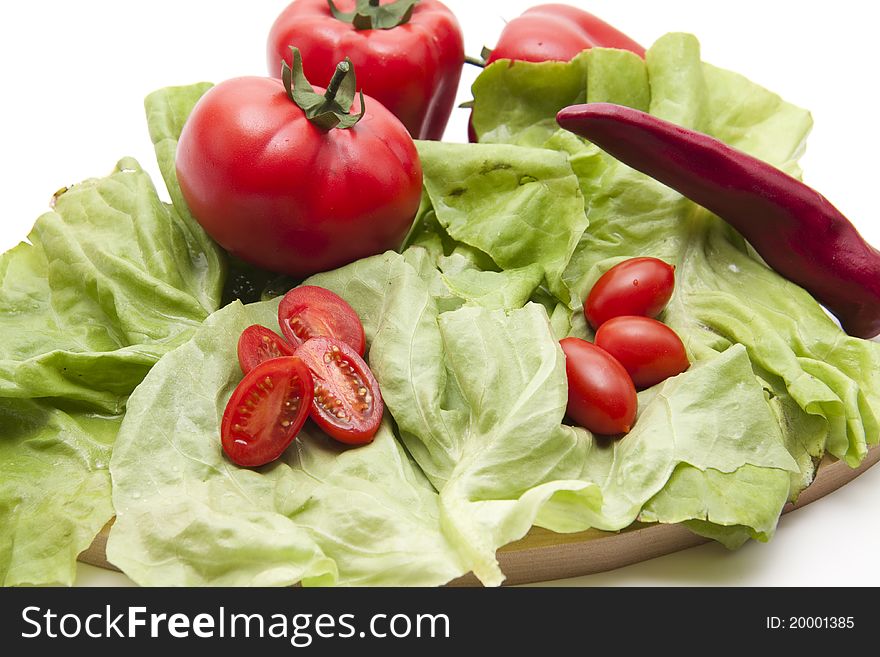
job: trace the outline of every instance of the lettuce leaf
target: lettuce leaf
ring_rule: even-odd
[[[50,397],[74,400],[109,413],[119,412],[125,398],[163,352],[179,343],[181,326],[195,327],[211,311],[189,292],[198,288],[208,297],[218,277],[193,258],[186,232],[174,209],[160,202],[150,180],[134,160],[123,160],[108,178],[82,182],[60,196],[53,211],[40,216],[26,242],[5,253],[0,260],[2,291],[0,330],[5,337],[0,348],[0,394],[5,397],[33,398]]]
[[[620,529],[633,521],[670,523],[701,519],[720,525],[744,525],[753,537],[766,539],[772,534],[782,507],[788,499],[790,473],[797,472],[797,464],[787,450],[777,420],[765,402],[763,390],[753,375],[744,347],[737,345],[650,390],[640,393],[640,411],[634,429],[622,440],[609,445],[593,439],[581,478],[600,483],[606,501],[601,522],[593,525],[603,529]]]
[[[798,160],[811,124],[810,115],[738,75],[700,62],[698,41],[689,35],[675,34],[661,38],[648,52],[645,62],[603,49],[586,52],[569,64],[492,65],[475,83],[474,121],[482,141],[537,145],[567,153],[583,192],[590,224],[571,259],[563,279],[582,299],[600,274],[624,258],[650,254],[677,265],[677,288],[672,302],[661,319],[675,329],[683,339],[693,360],[711,359],[734,344],[744,345],[783,433],[784,440],[800,466],[791,483],[792,498],[812,480],[814,463],[826,450],[854,466],[862,460],[870,444],[877,444],[880,400],[880,346],[845,335],[808,294],[766,267],[739,235],[718,218],[647,177],[615,161],[594,146],[556,128],[548,118],[561,107],[529,104],[534,95],[556,78],[566,91],[559,100],[614,102],[645,109],[668,120],[706,132],[798,176]],[[554,323],[562,333],[572,329],[571,321]],[[623,74],[628,84],[606,81]]]
[[[565,363],[543,307],[534,303],[508,312],[470,306],[441,312],[432,293],[430,268],[411,265],[417,246],[402,256],[386,254],[308,280],[342,294],[368,322],[369,360],[405,446],[439,492],[444,530],[469,558],[469,566],[486,585],[502,581],[494,558],[497,548],[524,535],[532,524],[570,533],[592,527],[618,531],[638,519],[663,522],[698,520],[745,526],[749,536],[768,538],[788,497],[790,477],[798,465],[786,449],[780,428],[742,346],[735,346],[689,372],[641,394],[639,420],[625,440],[613,443],[562,423],[567,399]],[[721,500],[706,497],[701,507],[686,496],[697,488],[714,486],[726,492]],[[350,292],[365,288],[386,290],[384,295],[355,295]],[[689,505],[669,502],[684,495]]]
[[[278,301],[243,306],[234,303],[212,316],[190,341],[164,357],[132,395],[112,456],[113,500],[117,514],[108,545],[108,558],[141,584],[239,585],[334,584],[436,585],[472,570],[492,585],[502,581],[495,558],[495,548],[525,534],[543,502],[558,490],[571,491],[579,503],[599,505],[594,486],[578,481],[560,481],[558,474],[579,468],[578,433],[560,425],[566,399],[563,357],[539,305],[508,312],[472,305],[445,313],[440,324],[418,308],[433,306],[426,284],[402,255],[388,253],[309,280],[314,285],[338,278],[337,290],[363,292],[350,298],[363,318],[369,341],[369,359],[405,444],[414,448],[428,429],[444,443],[425,446],[448,457],[426,477],[396,439],[389,420],[371,445],[354,449],[342,447],[314,429],[305,430],[281,460],[258,470],[239,469],[227,461],[220,446],[218,427],[226,401],[241,377],[236,356],[237,336],[251,323],[274,325]],[[431,396],[439,380],[457,382],[445,392],[458,397],[448,414],[434,398],[413,400],[411,394]],[[486,481],[480,468],[505,463],[507,476]],[[534,467],[532,458],[520,455],[525,444],[545,471]],[[413,351],[401,352],[409,338],[414,339]],[[468,409],[479,401],[481,415]],[[429,328],[410,334],[410,326]]]
[[[108,467],[112,444],[121,419],[119,415],[98,415],[77,411],[67,412],[48,402],[28,399],[2,398],[0,402],[0,585],[73,584],[78,554],[90,545],[94,537],[113,516]]]
[[[564,154],[506,145],[468,145],[433,142],[418,142],[418,149],[424,172],[424,186],[435,218],[445,237],[486,254],[502,270],[541,266],[548,289],[566,304],[577,306],[578,302],[562,281],[562,276],[581,237],[588,224],[577,180]]]
[[[76,558],[113,515],[108,467],[110,453],[128,397],[162,355],[186,341],[205,318],[218,307],[223,276],[222,254],[181,207],[161,202],[149,178],[134,160],[122,159],[110,176],[77,184],[57,197],[53,210],[38,218],[28,240],[0,256],[0,443],[0,585],[72,583]],[[190,109],[180,106],[184,117]]]
[[[563,423],[567,394],[564,359],[542,306],[530,303],[517,310],[490,309],[471,303],[440,312],[431,291],[430,259],[420,246],[403,255],[387,253],[309,279],[346,297],[364,319],[369,359],[406,452],[398,444],[388,422],[370,447],[345,449],[313,430],[305,431],[281,461],[256,471],[237,468],[225,461],[216,432],[226,400],[240,377],[235,354],[236,335],[252,322],[274,325],[277,302],[227,307],[213,316],[190,342],[163,358],[132,396],[111,462],[117,518],[108,547],[108,558],[143,584],[385,584],[437,584],[470,570],[490,586],[503,580],[494,555],[499,547],[521,537],[536,523],[555,530],[622,529],[637,519],[668,522],[697,519],[745,526],[750,536],[769,536],[788,494],[790,472],[797,470],[743,348],[735,347],[642,396],[640,420],[626,440],[611,444]],[[700,487],[725,491],[719,498],[688,496]]]
[[[110,559],[142,584],[439,584],[470,570],[490,586],[502,582],[495,551],[538,525],[561,532],[622,529],[635,521],[680,523],[733,547],[750,538],[769,539],[784,503],[811,481],[814,460],[827,450],[855,465],[876,438],[880,346],[846,336],[805,292],[770,271],[738,235],[717,218],[556,126],[553,117],[561,106],[590,99],[621,102],[708,132],[796,174],[810,115],[738,76],[701,63],[696,39],[671,34],[654,45],[644,62],[631,54],[595,48],[569,63],[499,63],[487,68],[475,85],[475,124],[484,145],[418,144],[427,176],[423,204],[403,252],[378,255],[306,281],[336,291],[353,305],[365,324],[369,362],[380,383],[389,415],[372,445],[355,449],[341,447],[310,427],[280,461],[258,470],[236,469],[224,459],[217,435],[220,414],[239,376],[234,347],[240,330],[254,322],[274,327],[276,302],[226,307],[175,343],[128,400],[110,466],[117,517],[107,549]],[[634,255],[657,255],[677,265],[678,291],[662,319],[679,331],[695,364],[689,371],[641,393],[638,422],[626,439],[614,443],[565,424],[566,376],[558,338],[569,333],[588,336],[578,301],[607,267]],[[207,85],[167,89],[150,96],[151,130],[172,199],[180,201],[173,170],[173,147],[186,113]],[[71,440],[88,459],[103,459],[102,443]],[[80,396],[106,403],[111,397],[86,386]],[[207,270],[222,269],[223,260],[207,258]]]
[[[243,329],[254,323],[273,324],[277,316],[277,301],[242,306],[235,302],[212,316],[191,340],[162,359],[133,394],[110,462],[114,485],[113,500],[118,514],[107,547],[108,558],[141,585],[288,585],[301,581],[307,585],[439,585],[470,570],[440,529],[440,511],[437,494],[392,435],[390,420],[385,422],[371,445],[348,449],[309,426],[280,460],[256,470],[240,468],[229,462],[221,449],[218,427],[226,402],[241,377],[236,355],[237,340]]]
[[[310,429],[278,463],[256,472],[227,467],[216,437],[219,416],[238,375],[233,348],[238,330],[255,321],[274,326],[274,305],[232,306],[213,316],[195,338],[164,358],[134,394],[110,465],[119,519],[111,532],[110,557],[140,583],[246,584],[333,583],[429,584],[472,570],[487,585],[502,581],[494,552],[537,524],[555,531],[618,530],[636,522],[678,522],[733,547],[750,538],[769,539],[783,505],[812,477],[813,460],[833,445],[859,459],[859,430],[866,445],[872,434],[877,346],[844,336],[803,291],[778,277],[721,221],[554,125],[555,104],[590,98],[624,102],[709,131],[796,173],[809,115],[741,78],[701,63],[695,40],[674,34],[655,44],[645,63],[629,54],[596,49],[569,63],[490,66],[475,86],[479,130],[485,139],[512,143],[471,146],[419,144],[426,171],[426,194],[405,251],[365,259],[306,281],[332,289],[351,302],[365,324],[370,364],[381,386],[390,417],[372,446],[345,451]],[[565,423],[566,378],[557,338],[570,332],[588,336],[577,302],[604,270],[625,257],[657,254],[678,266],[679,288],[664,318],[681,334],[696,365],[687,372],[641,394],[639,419],[627,439],[613,443]]]

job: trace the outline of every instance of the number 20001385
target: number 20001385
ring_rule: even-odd
[[[845,617],[811,616],[792,616],[787,618],[783,618],[775,616],[768,616],[766,619],[766,629],[853,629],[855,625],[854,617],[850,616]]]

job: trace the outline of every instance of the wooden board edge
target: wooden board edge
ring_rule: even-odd
[[[700,545],[711,540],[694,534],[681,524],[637,525],[617,533],[592,530],[568,535],[560,535],[535,527],[523,539],[501,549],[497,555],[502,570],[506,577],[504,586],[549,581],[604,572]],[[783,514],[799,509],[837,490],[863,473],[880,461],[880,446],[873,446],[862,462],[855,470],[837,459],[827,458],[818,467],[814,480],[799,496],[797,502],[784,505]],[[450,582],[449,586],[478,586],[479,582],[472,573]]]
[[[565,535],[535,528],[522,539],[500,549],[497,556],[502,570],[506,576],[505,585],[512,585],[555,580],[604,572],[699,545],[710,540],[692,533],[683,526],[675,524],[637,525],[618,533],[593,530]],[[824,460],[818,468],[814,481],[800,495],[796,503],[786,505],[782,513],[787,513],[805,506],[833,492],[854,479],[880,461],[880,446],[873,446],[858,468],[852,469],[843,462],[830,459]],[[110,570],[120,570],[107,561],[106,546],[112,519],[95,538],[91,545],[79,555],[78,561]],[[476,586],[480,583],[471,573],[450,582],[449,586]]]

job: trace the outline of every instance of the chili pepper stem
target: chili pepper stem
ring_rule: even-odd
[[[332,102],[335,98],[338,92],[340,86],[343,80],[350,70],[350,65],[347,61],[343,61],[338,64],[334,73],[327,87],[324,97],[328,102]]]
[[[486,65],[484,60],[482,59],[469,56],[466,55],[464,59],[464,63],[475,66],[481,68],[485,68]]]

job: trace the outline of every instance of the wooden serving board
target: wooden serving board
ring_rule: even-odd
[[[603,572],[692,547],[710,541],[677,524],[648,524],[636,523],[620,532],[607,532],[592,530],[570,534],[559,534],[535,527],[523,538],[500,549],[497,556],[502,569],[506,576],[505,585],[511,585],[554,580]],[[880,446],[875,446],[869,452],[862,464],[856,469],[849,468],[845,463],[827,458],[820,463],[813,483],[801,493],[796,504],[786,504],[782,513],[794,511],[836,490],[855,478],[880,461]],[[89,548],[79,555],[79,561],[107,569],[118,570],[107,561],[105,548],[111,522],[98,535]],[[480,584],[471,573],[451,582],[452,586],[475,586]]]

